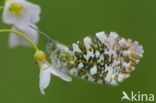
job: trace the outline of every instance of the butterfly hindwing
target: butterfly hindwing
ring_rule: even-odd
[[[99,32],[94,35],[88,36],[81,40],[74,43],[70,46],[69,45],[69,50],[67,54],[69,55],[70,59],[68,59],[67,66],[70,74],[73,75],[77,76],[81,78],[87,79],[87,80],[99,83],[105,83],[113,85],[117,84],[129,76],[131,72],[134,68],[136,63],[138,62],[140,57],[142,57],[143,49],[138,43],[131,40],[132,39],[127,39],[119,37],[117,33],[113,32]]]
[[[139,45],[137,41],[133,41],[133,40],[120,37],[117,33],[113,32],[99,32],[94,35],[88,36],[76,42],[69,46],[66,46],[57,42],[52,40],[48,43],[47,48],[49,55],[50,53],[50,58],[53,66],[66,74],[74,75],[74,76],[78,77],[94,82],[101,84],[105,84],[104,83],[108,84],[115,85],[127,78],[134,69],[136,64],[138,63],[140,59],[143,55],[143,46]]]

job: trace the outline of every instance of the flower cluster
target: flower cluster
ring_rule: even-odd
[[[69,81],[73,80],[69,76],[58,70],[51,64],[49,63],[46,55],[43,51],[39,50],[37,46],[35,45],[38,43],[39,35],[38,29],[36,25],[36,23],[38,23],[40,19],[40,17],[41,9],[39,5],[35,4],[32,3],[26,0],[6,0],[5,3],[4,7],[1,9],[3,9],[3,13],[2,18],[4,23],[12,26],[11,30],[0,30],[0,32],[10,32],[9,41],[9,47],[12,48],[13,48],[19,45],[30,47],[30,46],[34,47],[35,51],[34,58],[36,63],[39,65],[40,69],[40,73],[39,78],[40,80],[39,85],[41,93],[41,94],[45,94],[44,89],[48,87],[49,83],[50,83],[51,75],[53,75],[60,78],[65,81]]]

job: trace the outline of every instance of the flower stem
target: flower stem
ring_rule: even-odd
[[[11,0],[4,0],[6,2]]]
[[[1,32],[10,32],[14,33],[19,36],[23,38],[31,44],[35,51],[38,51],[39,49],[35,43],[29,38],[23,34],[19,32],[13,30],[7,29],[3,29],[1,30],[0,31]]]

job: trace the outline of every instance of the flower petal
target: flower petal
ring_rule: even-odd
[[[40,19],[40,17],[41,9],[39,5],[33,4],[31,2],[27,2],[26,1],[25,6],[27,6],[28,10],[26,11],[30,11],[30,19],[31,21],[29,22],[33,23],[37,23]]]
[[[51,77],[50,73],[51,69],[47,67],[49,65],[44,65],[42,69],[41,67],[40,76],[39,75],[40,80],[39,85],[41,93],[42,94],[44,95],[45,93],[44,88],[45,90],[48,86],[50,82],[51,78]]]
[[[11,0],[7,2],[6,1],[3,13],[3,19],[4,23],[8,24],[12,24],[15,25],[23,23],[21,24],[36,23],[39,21],[40,17],[39,15],[40,15],[41,10],[39,6],[30,2],[29,2],[25,0]],[[10,4],[14,2],[19,3],[24,7],[22,11],[21,12],[21,16],[13,15],[9,10]]]
[[[67,81],[72,81],[72,78],[67,75],[63,73],[57,69],[53,67],[52,66],[51,73],[51,74],[61,78],[62,80]]]
[[[29,26],[25,26],[24,28],[19,28],[19,30],[33,41],[34,41],[37,45],[39,36],[38,32]],[[20,43],[24,46],[30,46],[30,44],[26,41],[21,38],[21,39]],[[37,28],[37,26],[35,25],[33,26]]]
[[[38,42],[38,32],[32,28],[28,25],[23,25],[21,29],[21,27],[13,27],[13,29],[24,34],[25,35],[37,44]],[[24,39],[18,36],[19,39],[18,40],[19,44],[21,45],[30,47],[31,45]],[[14,41],[10,41],[10,43],[12,42]],[[19,25],[18,24],[18,26],[19,26]],[[34,26],[35,26],[35,25],[34,24]],[[37,27],[36,26],[36,28],[37,28]]]
[[[12,48],[13,48],[19,45],[19,36],[13,33],[11,33],[9,37],[9,47]]]
[[[6,2],[5,3],[2,19],[3,18],[4,23],[9,24],[15,24],[19,22],[19,23],[25,21],[25,19],[26,21],[25,16],[16,16],[12,14],[9,10],[9,8],[11,4],[16,2],[17,3],[21,3],[19,4],[23,5],[23,2],[27,2],[24,0],[10,0]],[[23,9],[23,11],[24,11],[24,10]]]

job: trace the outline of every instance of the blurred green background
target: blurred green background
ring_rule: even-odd
[[[144,56],[140,63],[137,65],[136,70],[132,73],[130,78],[126,79],[123,83],[115,87],[110,86],[106,85],[99,85],[83,80],[73,77],[73,81],[68,84],[64,82],[58,78],[52,76],[52,81],[50,85],[46,90],[46,95],[44,96],[41,95],[38,87],[39,67],[33,62],[33,55],[34,51],[30,48],[20,47],[13,49],[8,48],[8,35],[1,35],[0,38],[0,103],[120,103],[121,101],[122,93],[123,90],[129,93],[132,91],[136,92],[140,91],[142,93],[152,93],[156,95],[156,67],[155,69],[156,61],[156,0],[32,0],[30,1],[39,4],[42,8],[41,20],[38,24],[39,28],[43,31],[50,35],[53,39],[65,44],[68,45],[79,40],[88,35],[90,35],[103,30],[108,31],[114,31],[119,33],[122,37],[126,37],[131,38],[140,42],[143,46],[145,51]],[[40,37],[40,42],[39,46],[45,51],[45,40]],[[10,28],[10,26],[6,26],[0,20],[0,29],[6,28]],[[129,102],[125,100],[121,103],[129,103]],[[2,13],[2,10],[0,10],[0,17]],[[0,5],[4,4],[0,1]]]

